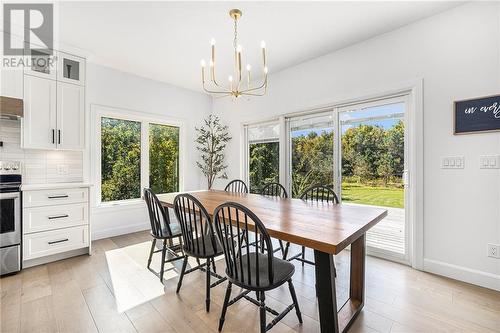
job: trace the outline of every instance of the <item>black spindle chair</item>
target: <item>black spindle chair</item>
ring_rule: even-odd
[[[215,257],[224,254],[221,245],[215,234],[210,217],[201,203],[193,196],[189,194],[178,194],[174,200],[174,210],[181,227],[183,239],[183,250],[185,254],[184,260],[176,292],[180,291],[184,275],[199,269],[206,272],[206,311],[208,312],[210,308],[210,289],[228,279],[221,276],[216,273]],[[198,265],[196,267],[186,270],[189,256],[196,258]],[[215,276],[218,280],[211,285],[211,276]],[[200,264],[199,259],[206,259],[206,263]],[[212,266],[213,272],[211,270]]]
[[[185,256],[183,252],[181,256],[178,255],[179,249],[182,253],[181,226],[177,223],[171,223],[168,212],[161,204],[159,200],[152,190],[147,188],[148,189],[144,189],[144,199],[147,205],[151,227],[151,235],[153,239],[147,265],[147,268],[150,269],[153,253],[162,252],[162,257],[159,277],[163,284],[164,267],[166,263],[181,259]],[[163,241],[162,249],[154,251],[157,240]],[[178,238],[180,243],[174,247],[172,240]],[[171,259],[165,260],[168,251],[171,255]]]
[[[245,298],[260,308],[260,332],[263,333],[270,329],[294,308],[300,324],[302,319],[292,280],[295,269],[294,265],[284,260],[274,257],[271,239],[265,227],[259,218],[247,208],[240,204],[232,202],[228,202],[218,206],[214,212],[214,225],[218,236],[221,241],[225,257],[226,271],[229,281],[226,291],[221,315],[219,323],[219,331],[221,331],[225,320],[227,308],[242,298]],[[265,305],[265,292],[279,287],[286,282],[288,283],[293,303],[286,307],[284,311],[280,313]],[[243,236],[250,233],[254,233],[255,238],[260,246],[252,248],[256,251],[250,252],[251,247],[243,245]],[[230,300],[232,284],[246,290]],[[266,311],[276,316],[270,323],[266,325]],[[257,300],[248,295],[252,291],[256,292]]]
[[[278,183],[272,182],[274,183],[269,183],[264,186],[261,191],[262,195],[279,197],[284,198],[288,198],[288,194],[285,188],[279,183]]]
[[[235,180],[230,181],[225,188],[225,191],[230,192],[248,193],[248,188],[244,181],[243,181],[239,179],[235,179]]]
[[[300,196],[302,200],[318,202],[323,202],[327,203],[338,204],[339,202],[338,196],[336,194],[331,188],[325,186],[319,185],[308,187]],[[302,262],[303,267],[305,262],[314,266],[315,262],[305,259],[305,248],[306,247],[302,246],[301,253],[292,256],[287,260],[298,260]],[[290,244],[289,241],[285,246],[285,251],[284,258],[286,258]]]
[[[273,182],[267,184],[263,187],[261,191],[261,195],[268,196],[278,197],[283,198],[288,198],[288,194],[285,188],[279,183]],[[284,248],[283,243],[280,239],[279,244],[280,248],[276,249],[275,249],[274,253],[281,250],[283,257],[285,252]]]

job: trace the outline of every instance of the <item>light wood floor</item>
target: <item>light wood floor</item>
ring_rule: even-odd
[[[204,311],[204,274],[197,271],[186,276],[180,294],[176,295],[177,268],[172,267],[166,275],[165,288],[152,273],[145,269],[150,241],[145,231],[93,242],[93,255],[77,257],[24,270],[19,274],[0,279],[1,295],[1,332],[175,332],[179,333],[200,332],[216,332],[226,283],[212,289],[212,305],[210,313]],[[367,263],[366,305],[350,332],[500,332],[500,293],[414,270],[408,267],[378,259],[369,257]],[[314,286],[314,269],[310,265],[302,268],[297,261],[294,282],[305,323],[300,326],[292,310],[271,332],[319,332]],[[223,332],[257,332],[258,320],[258,308],[247,301],[241,300],[229,308]],[[339,302],[346,298],[348,264],[347,255],[337,256]],[[279,311],[291,302],[288,290],[283,287],[267,294],[268,304]],[[216,263],[220,272],[223,268],[223,259]],[[159,261],[156,255],[153,265],[158,268]]]

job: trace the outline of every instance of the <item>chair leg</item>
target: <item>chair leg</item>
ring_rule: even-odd
[[[285,249],[283,255],[283,260],[287,260],[286,258],[289,250],[290,244],[290,242],[287,242],[285,245]]]
[[[217,273],[216,269],[215,260],[214,258],[211,258],[213,268],[213,272],[216,273]]]
[[[210,259],[207,259],[206,264],[206,312],[209,312],[210,308],[210,276],[211,278],[210,269]]]
[[[297,317],[298,317],[299,323],[303,323],[302,318],[298,303],[295,291],[294,286],[291,279],[289,281],[288,279],[289,288],[294,305]]]
[[[176,293],[179,293],[180,289],[181,288],[183,279],[185,272],[188,261],[188,257],[186,255],[184,258],[182,267],[181,272],[179,279],[178,284],[176,291]]]
[[[160,276],[160,280],[163,284],[164,267],[165,265],[166,249],[166,239],[163,240],[162,258],[161,263]]]
[[[220,332],[222,329],[225,319],[225,315],[227,310],[228,304],[230,297],[231,292],[232,284],[233,283],[229,282],[227,287],[225,295],[224,302],[219,323],[218,331]]]
[[[265,297],[265,293],[266,292],[262,291],[260,293],[260,331],[261,333],[265,333],[266,331],[266,314]]]
[[[282,240],[278,240],[279,242],[279,246],[282,254],[284,257],[284,250],[285,252],[284,247]]]
[[[304,260],[305,260],[305,246],[302,246],[302,260]],[[304,267],[305,262],[303,261],[302,262],[302,266]]]
[[[154,249],[156,245],[156,238],[153,238],[150,252],[147,266],[148,270],[150,267],[150,265],[152,260]]]

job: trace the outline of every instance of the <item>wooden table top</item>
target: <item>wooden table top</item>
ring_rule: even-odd
[[[237,202],[249,208],[261,219],[272,237],[331,254],[337,254],[353,242],[387,215],[387,210],[368,206],[335,205],[330,203],[308,202],[298,199],[284,199],[253,194],[238,193],[215,190],[197,191],[188,192],[200,201],[211,215],[217,206],[228,201]],[[157,196],[164,206],[172,208],[175,196],[180,193],[170,193]]]

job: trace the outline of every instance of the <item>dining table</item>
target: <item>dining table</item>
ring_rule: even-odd
[[[321,333],[330,333],[347,332],[364,306],[365,295],[366,261],[366,232],[388,215],[386,209],[376,207],[359,205],[339,204],[334,204],[330,202],[283,198],[247,193],[228,192],[217,190],[203,190],[199,191],[182,192],[192,194],[206,209],[211,216],[217,206],[226,202],[236,202],[249,208],[262,221],[271,237],[309,248],[314,251],[316,293],[318,304],[320,328]],[[350,246],[350,273],[349,296],[346,302],[341,306],[337,307],[335,256]],[[180,193],[170,193],[157,196],[165,208],[173,208],[175,196]]]

